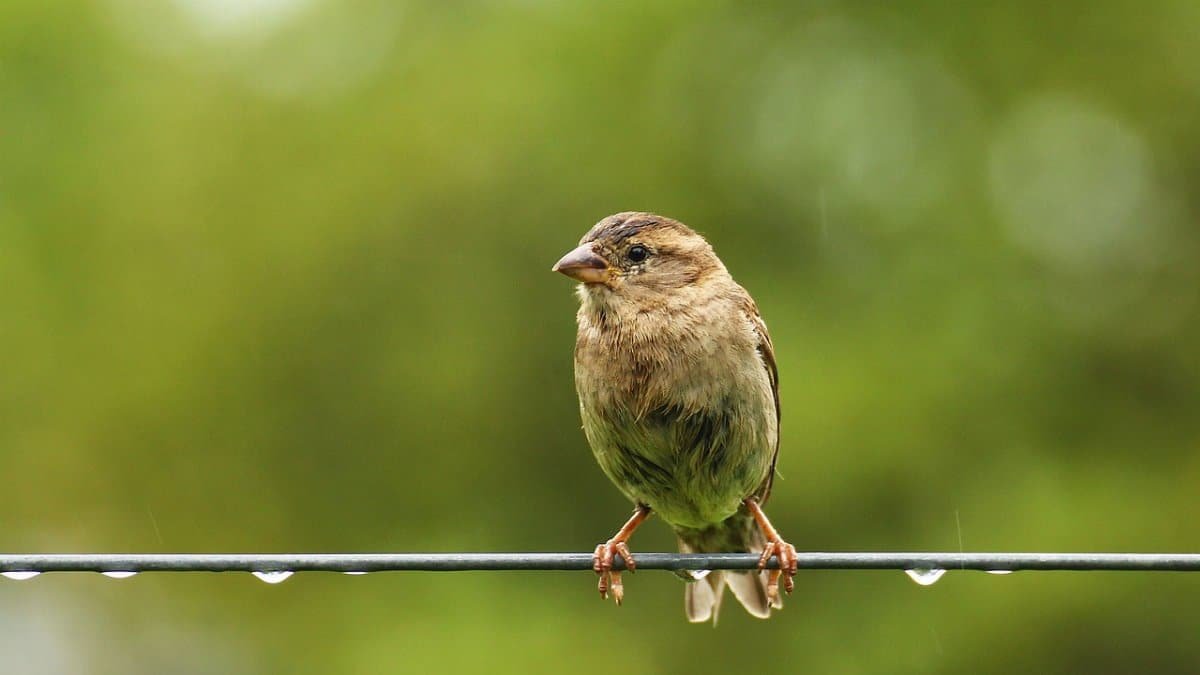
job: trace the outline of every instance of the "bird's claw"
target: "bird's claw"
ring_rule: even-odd
[[[611,540],[598,545],[593,555],[593,570],[599,575],[598,590],[602,599],[606,599],[610,593],[616,604],[620,605],[623,599],[622,571],[613,569],[615,556],[620,555],[624,562],[626,569],[632,572],[636,570],[636,564],[627,544],[623,541]]]
[[[599,575],[598,590],[603,600],[611,593],[616,604],[620,605],[623,600],[623,589],[621,571],[612,569],[615,556],[620,555],[627,570],[634,571],[637,567],[626,542],[629,537],[650,514],[651,510],[647,505],[639,504],[635,509],[634,513],[615,535],[607,541],[597,546],[593,555],[593,570]]]
[[[772,556],[777,556],[779,564],[777,568],[770,570],[768,577],[767,592],[769,601],[773,604],[779,599],[779,582],[781,575],[784,579],[784,589],[789,595],[794,589],[794,577],[797,572],[798,564],[798,557],[795,547],[781,538],[777,538],[766,544],[757,565],[759,570],[764,570]]]

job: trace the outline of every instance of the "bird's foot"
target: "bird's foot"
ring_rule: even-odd
[[[794,589],[794,579],[798,566],[797,552],[795,547],[781,538],[776,538],[766,544],[758,563],[758,570],[764,570],[772,556],[777,556],[779,564],[777,568],[770,570],[768,577],[767,592],[769,602],[774,605],[779,597],[779,582],[781,575],[784,579],[784,590],[790,594]]]
[[[769,602],[774,605],[779,599],[779,579],[783,577],[785,591],[790,594],[794,589],[794,579],[798,566],[798,558],[796,548],[781,537],[772,525],[755,499],[749,497],[744,503],[755,519],[767,541],[757,565],[758,570],[764,570],[773,555],[778,558],[778,567],[769,571],[767,590]]]
[[[612,538],[597,546],[593,555],[593,569],[599,577],[598,590],[602,599],[607,599],[610,593],[618,606],[622,603],[624,592],[620,570],[613,569],[615,556],[620,555],[626,569],[632,572],[636,570],[636,563],[626,542],[633,532],[650,514],[650,507],[639,505],[632,516]]]
[[[623,600],[622,571],[613,569],[615,555],[620,555],[624,562],[626,570],[635,571],[636,564],[627,544],[623,541],[610,540],[597,546],[593,558],[593,569],[599,576],[598,589],[602,599],[606,599],[610,593],[618,606]]]

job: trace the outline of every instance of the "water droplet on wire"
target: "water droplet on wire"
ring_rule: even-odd
[[[363,571],[347,571],[342,574],[356,576],[365,575],[369,572]]]
[[[689,570],[688,573],[694,581],[698,581],[703,579],[707,577],[711,572],[711,570]]]
[[[294,572],[285,570],[283,571],[255,571],[251,573],[259,579],[269,584],[277,584],[284,581],[294,574]]]
[[[913,569],[905,570],[905,573],[916,583],[923,586],[929,586],[935,583],[944,575],[946,570],[945,569]]]
[[[0,573],[0,576],[10,579],[19,581],[31,579],[41,574],[41,572],[35,571],[9,571]]]
[[[1014,570],[1002,570],[999,569],[995,570],[986,570],[986,573],[996,575],[1005,575],[1012,574]]]
[[[115,579],[123,579],[135,576],[139,572],[131,571],[107,571],[102,573],[104,576]]]

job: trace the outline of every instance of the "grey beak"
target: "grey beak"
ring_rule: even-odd
[[[552,271],[558,272],[583,283],[605,283],[610,279],[612,270],[608,262],[594,251],[590,242],[579,246],[565,255],[553,266]]]

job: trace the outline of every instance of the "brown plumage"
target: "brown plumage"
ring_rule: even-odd
[[[678,221],[648,213],[625,212],[601,220],[554,268],[580,282],[576,352],[576,383],[585,433],[603,471],[637,506],[634,517],[611,539],[597,548],[595,568],[600,577],[600,591],[620,601],[624,592],[619,572],[611,569],[616,553],[633,566],[625,540],[646,516],[655,512],[674,529],[684,552],[763,552],[762,562],[778,554],[790,592],[795,568],[794,549],[779,537],[758,507],[770,494],[778,448],[779,413],[778,378],[772,343],[753,299],[730,275],[705,239]],[[684,605],[690,621],[715,620],[725,584],[752,615],[766,617],[780,602],[777,588],[780,570],[751,573],[714,572],[688,586]]]

